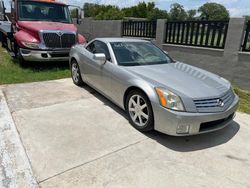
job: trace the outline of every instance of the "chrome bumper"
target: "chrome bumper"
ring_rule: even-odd
[[[69,53],[70,49],[57,50],[51,51],[53,50],[47,51],[49,50],[38,50],[22,49],[21,47],[20,52],[20,53],[25,61],[68,61],[69,59]]]
[[[223,112],[213,113],[196,113],[180,112],[169,110],[160,106],[157,104],[152,104],[153,109],[154,113],[155,126],[155,130],[169,135],[178,136],[183,136],[199,134],[210,132],[221,129],[225,127],[231,123],[234,117],[239,104],[239,97],[235,96],[234,100],[230,106],[227,110]]]

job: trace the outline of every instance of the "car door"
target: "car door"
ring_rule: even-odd
[[[108,49],[106,44],[100,41],[96,40],[92,42],[86,47],[86,52],[82,55],[84,55],[84,62],[81,69],[88,83],[97,89],[106,94],[110,84],[110,78],[107,74],[109,65],[108,64],[111,60]],[[97,53],[104,53],[107,59],[105,63],[99,61],[94,59],[93,56]]]
[[[114,68],[115,70],[116,64],[113,63],[111,58],[109,49],[106,43],[102,42],[100,44],[99,53],[104,53],[106,57],[106,61],[101,67],[101,78],[102,90],[104,94],[112,99],[113,99],[114,91],[112,91],[112,86],[113,72]]]
[[[92,41],[92,42],[88,44],[86,48],[83,49],[83,53],[81,53],[81,55],[80,59],[81,59],[83,63],[80,64],[81,73],[83,74],[82,76],[88,84],[98,89],[100,89],[100,84],[101,86],[100,79],[100,66],[101,66],[100,62],[94,59],[94,55],[96,52],[96,42],[98,41]]]

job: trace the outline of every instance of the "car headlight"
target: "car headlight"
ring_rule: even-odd
[[[22,42],[23,45],[28,48],[35,49],[39,49],[39,44],[38,43],[30,42]]]
[[[180,97],[172,92],[166,89],[157,87],[158,88],[155,88],[156,91],[158,95],[160,103],[163,107],[174,110],[179,111],[185,111],[185,109]]]

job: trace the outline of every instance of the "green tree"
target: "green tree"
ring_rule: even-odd
[[[205,3],[205,4],[201,6],[198,10],[198,11],[200,14],[200,18],[204,20],[229,20],[229,12],[223,5],[216,3]]]
[[[99,13],[95,18],[95,19],[100,20],[120,20],[124,18],[124,13],[119,9],[115,7],[111,8],[106,11],[103,11],[99,12]]]
[[[163,19],[168,19],[169,17],[168,12],[163,10],[161,10],[157,8],[153,9],[152,11],[148,12],[147,17],[148,20],[152,20]]]
[[[187,12],[187,20],[196,20],[195,16],[197,12],[197,10],[193,9],[189,10]]]
[[[168,12],[164,10],[161,10],[155,7],[155,3],[153,2],[144,3],[146,2],[141,2],[136,5],[136,6],[120,9],[118,7],[109,5],[102,5],[90,3],[85,3],[83,9],[84,9],[85,17],[92,17],[99,20],[105,19],[106,20],[113,20],[122,19],[125,17],[148,18],[146,19],[150,20],[163,19],[167,19],[168,17]]]
[[[147,16],[148,10],[147,4],[144,2],[139,2],[139,3],[136,8],[136,11],[137,17],[144,18],[148,17]]]
[[[118,7],[110,5],[101,5],[89,3],[85,3],[84,6],[84,11],[85,17],[92,17],[99,20],[114,20],[123,19],[124,15],[124,14]]]
[[[126,17],[132,17],[143,18],[147,18],[147,16],[148,12],[153,10],[155,6],[154,2],[146,4],[145,2],[139,2],[139,4],[135,6],[130,7],[122,9],[122,10],[124,13]]]
[[[167,19],[168,17],[168,12],[164,10],[161,10],[155,7],[155,3],[153,2],[144,3],[146,2],[140,2],[138,5],[126,8],[123,8],[122,10],[124,13],[126,17],[146,18],[149,20],[163,19]]]
[[[170,11],[169,16],[171,21],[181,21],[186,20],[187,16],[187,14],[185,10],[184,9],[183,5],[176,3],[172,4],[170,7]]]
[[[246,15],[242,17],[245,17],[248,22],[250,19],[250,15]]]
[[[98,10],[100,6],[96,4],[89,3],[85,3],[83,8],[84,10],[84,16],[87,17],[95,17],[99,12],[99,10]]]

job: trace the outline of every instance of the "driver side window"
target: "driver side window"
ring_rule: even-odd
[[[111,62],[111,58],[108,48],[106,44],[100,41],[93,41],[92,43],[88,45],[86,49],[90,52],[94,54],[97,53],[104,53],[106,57],[106,60]]]

